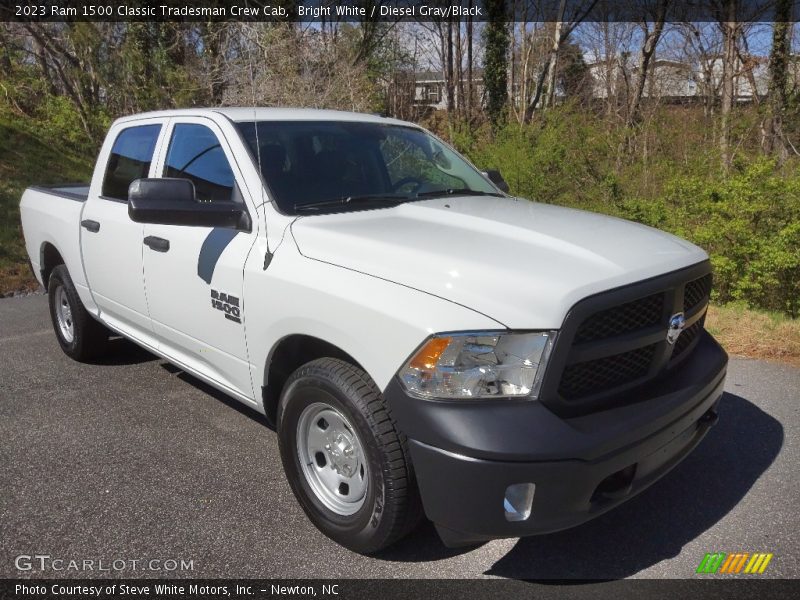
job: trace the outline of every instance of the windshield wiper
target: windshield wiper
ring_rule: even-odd
[[[490,192],[486,192],[477,190],[473,190],[469,188],[450,188],[448,189],[423,192],[415,194],[417,198],[431,198],[441,196],[457,195],[472,196],[484,196],[505,197],[503,194]]]
[[[296,212],[316,211],[331,207],[345,206],[349,204],[364,202],[379,202],[389,204],[398,204],[409,199],[409,196],[399,195],[373,194],[368,195],[354,196],[346,196],[304,204],[295,204],[294,208]]]

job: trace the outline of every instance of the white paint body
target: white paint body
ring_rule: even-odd
[[[234,397],[263,412],[262,393],[271,354],[282,339],[295,334],[313,336],[334,345],[358,360],[382,390],[411,354],[431,333],[462,330],[559,329],[569,309],[578,301],[593,294],[676,270],[707,259],[705,252],[690,243],[654,229],[614,218],[512,198],[452,197],[414,202],[380,210],[296,217],[278,212],[233,122],[259,120],[339,120],[410,124],[362,114],[288,109],[198,109],[145,114],[115,121],[101,150],[86,202],[71,201],[37,189],[25,190],[21,203],[23,229],[34,272],[41,281],[41,251],[49,243],[61,254],[87,310],[106,325]],[[210,228],[133,223],[128,216],[126,203],[101,198],[102,180],[113,142],[120,131],[130,126],[156,123],[162,126],[148,176],[161,176],[172,127],[180,122],[203,123],[215,133],[231,165],[253,223],[252,231],[239,233],[220,256],[210,285],[197,276],[197,255]],[[210,304],[211,287],[241,298],[241,324],[228,320]],[[141,243],[148,234],[170,239],[170,252],[156,252]],[[96,234],[79,226],[85,218],[102,223]],[[265,271],[264,260],[268,246],[275,256]]]

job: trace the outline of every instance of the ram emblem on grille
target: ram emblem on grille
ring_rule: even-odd
[[[667,333],[667,340],[669,344],[674,344],[684,329],[685,325],[685,319],[684,314],[681,312],[672,316],[669,321],[669,327]]]

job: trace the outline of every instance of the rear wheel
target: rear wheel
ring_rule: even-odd
[[[326,535],[344,546],[361,553],[374,552],[386,547],[411,531],[421,519],[421,507],[405,436],[396,430],[387,405],[372,379],[360,368],[338,359],[324,358],[309,362],[294,372],[283,389],[278,414],[279,442],[284,469],[293,492],[311,521]]]
[[[101,356],[107,349],[109,331],[89,314],[83,305],[65,266],[59,265],[53,269],[48,281],[48,293],[51,318],[58,342],[64,352],[75,360],[84,361]]]

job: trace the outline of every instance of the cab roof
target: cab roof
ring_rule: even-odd
[[[222,115],[235,122],[260,121],[333,121],[366,122],[418,127],[412,123],[373,114],[321,109],[270,107],[218,107],[213,108],[201,108],[179,109],[141,113],[120,118],[120,122],[145,118],[150,118],[188,116],[205,116]]]

